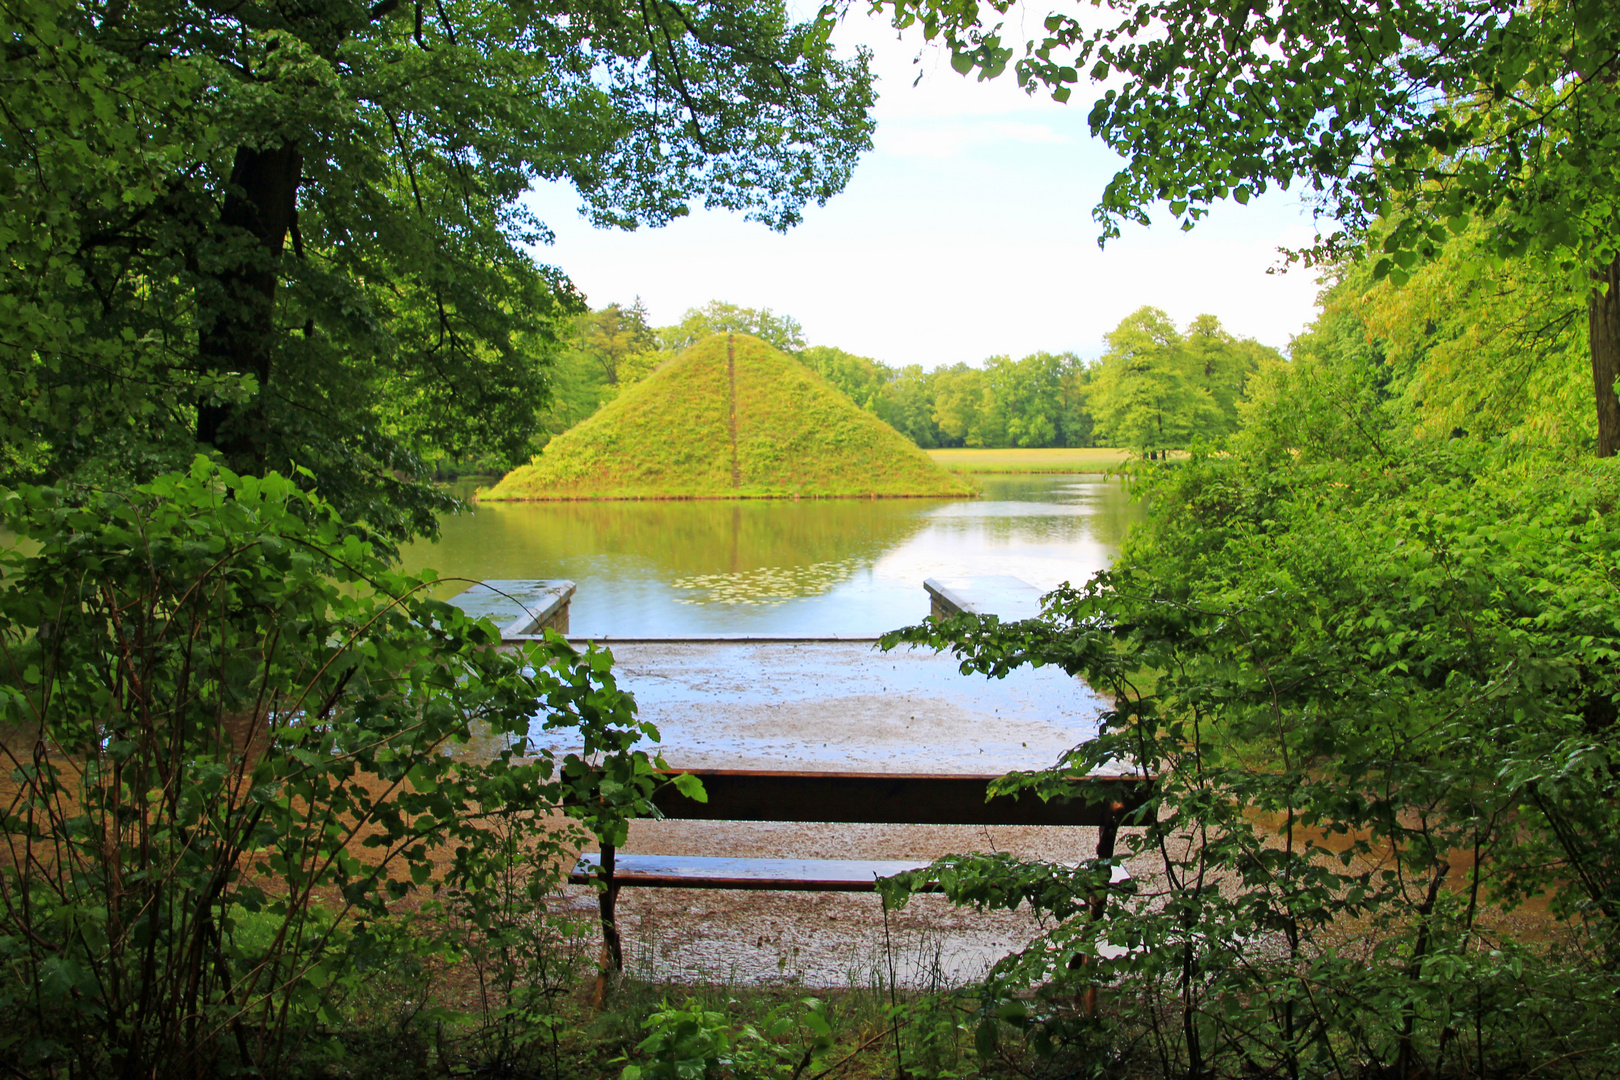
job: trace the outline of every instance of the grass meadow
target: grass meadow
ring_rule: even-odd
[[[946,469],[960,473],[1013,474],[1059,473],[1106,473],[1124,464],[1129,459],[1129,450],[1110,448],[1015,448],[1001,449],[953,448],[928,450],[927,455]]]

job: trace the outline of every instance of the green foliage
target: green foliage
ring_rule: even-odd
[[[984,445],[984,430],[977,420],[984,395],[982,371],[959,362],[949,368],[935,370],[931,381],[934,392],[932,418],[941,434],[941,446]]]
[[[1124,319],[1106,338],[1110,348],[1097,365],[1087,394],[1095,420],[1097,437],[1104,442],[1152,454],[1165,450],[1186,448],[1196,440],[1214,441],[1234,431],[1248,379],[1268,364],[1281,363],[1281,356],[1251,340],[1236,340],[1222,330],[1213,315],[1198,316],[1183,336],[1162,311],[1146,306]]]
[[[475,971],[480,992],[476,1027],[469,1037],[472,1058],[489,1070],[533,1069],[544,1060],[554,1075],[560,1075],[561,1046],[570,1022],[563,1007],[565,995],[575,988],[591,947],[599,941],[598,921],[570,916],[555,903],[563,876],[555,834],[530,818],[508,818],[490,823],[478,845],[467,852],[464,863],[447,883],[447,909],[452,928],[443,933],[455,941],[458,958]]]
[[[599,366],[608,387],[618,388],[623,375],[626,381],[634,381],[655,363],[650,358],[654,351],[655,335],[647,323],[645,309],[639,297],[627,308],[613,302],[583,319],[582,348]]]
[[[747,1023],[734,1026],[727,1014],[705,1008],[700,1002],[689,1000],[683,1009],[665,1004],[643,1022],[649,1033],[635,1048],[648,1059],[647,1064],[626,1064],[621,1073],[621,1080],[716,1080],[727,1076],[764,1080],[796,1080],[809,1069],[819,1074],[826,1054],[833,1044],[833,1032],[818,998],[807,998],[771,1010],[758,1027]]]
[[[3,479],[145,477],[186,464],[202,443],[243,473],[296,467],[347,516],[398,536],[433,530],[432,511],[448,503],[421,483],[424,457],[496,452],[518,460],[537,430],[558,330],[583,305],[566,278],[527,253],[549,234],[520,204],[536,180],[569,181],[598,225],[664,224],[697,204],[738,210],[780,230],[842,188],[859,152],[870,145],[872,91],[866,56],[834,57],[828,16],[796,24],[775,0],[721,5],[653,0],[633,10],[478,3],[256,3],[222,10],[160,0],[125,3],[7,0],[3,34],[9,74],[0,98],[0,256],[7,270],[0,300],[0,428],[4,433]]]
[[[832,346],[812,346],[796,352],[796,358],[864,409],[877,415],[901,430],[886,413],[883,390],[896,373],[888,366],[870,358],[853,354]]]
[[[812,346],[799,352],[797,358],[864,410],[875,415],[925,449],[939,445],[939,431],[931,416],[934,376],[917,365],[894,369],[879,361],[829,346]]]
[[[1400,209],[1377,272],[1404,283],[1412,266],[1473,220],[1489,220],[1489,248],[1501,256],[1540,252],[1584,291],[1586,272],[1613,262],[1620,211],[1615,64],[1620,16],[1603,0],[1565,0],[1528,6],[1504,0],[1441,0],[1366,9],[1309,1],[1261,11],[1245,0],[1192,4],[1166,0],[1114,0],[1115,20],[1089,25],[1070,13],[1053,11],[1014,63],[1020,84],[1066,102],[1083,72],[1105,87],[1087,115],[1091,131],[1129,162],[1110,182],[1094,212],[1107,236],[1117,236],[1120,220],[1147,222],[1149,208],[1163,201],[1186,228],[1222,198],[1245,203],[1274,184],[1308,183],[1350,240],[1377,215]],[[957,70],[994,78],[1013,60],[1017,43],[1003,40],[1008,3],[954,5],[931,0],[897,0],[873,5],[950,47]]]
[[[998,427],[1005,426],[1007,445],[1014,447],[1037,447],[1077,445],[1065,430],[1072,420],[1072,401],[1074,377],[1081,365],[1075,354],[1052,354],[1043,352],[1030,355],[1017,362],[1006,356],[992,357],[986,363],[988,401]]]
[[[990,357],[981,369],[960,364],[934,370],[925,377],[925,393],[930,402],[938,445],[945,447],[1079,447],[1095,445],[1087,388],[1092,375],[1087,365],[1072,353],[1055,354],[1039,352],[1014,361],[1008,356]]]
[[[840,496],[851,495],[962,495],[973,489],[936,466],[925,454],[875,417],[860,410],[799,363],[754,337],[712,337],[632,386],[594,416],[552,441],[530,465],[511,472],[481,499]],[[734,397],[730,367],[735,366]]]
[[[165,474],[133,490],[22,487],[0,495],[0,523],[26,547],[0,551],[0,637],[8,857],[0,868],[0,1060],[20,1075],[193,1076],[240,1069],[275,1076],[299,1037],[338,1018],[338,1002],[359,992],[369,957],[384,952],[391,903],[432,883],[450,885],[467,921],[487,935],[500,932],[516,853],[505,841],[523,831],[530,900],[556,882],[562,856],[588,831],[620,843],[628,817],[645,809],[659,761],[633,746],[657,733],[634,717],[634,701],[614,684],[606,651],[577,652],[555,634],[528,650],[501,651],[497,629],[425,594],[431,580],[394,575],[375,543],[282,476],[240,477],[198,459],[189,474]]]
[[[677,325],[660,329],[657,334],[661,349],[672,354],[679,353],[717,334],[744,334],[759,338],[782,352],[795,353],[805,347],[801,326],[792,316],[775,314],[770,308],[754,309],[716,300],[697,308],[689,309]]]
[[[1480,436],[1504,436],[1538,445],[1588,449],[1594,441],[1586,295],[1529,259],[1492,259],[1481,248],[1482,228],[1476,225],[1443,246],[1433,260],[1414,268],[1405,286],[1373,278],[1372,267],[1364,261],[1343,267],[1324,299],[1323,320],[1336,320],[1344,332],[1358,333],[1387,363],[1392,392],[1402,395],[1418,432],[1440,436],[1457,428]]]
[[[966,615],[890,636],[955,648],[966,670],[996,676],[1022,664],[1058,664],[1114,698],[1102,737],[1075,749],[1060,769],[1004,777],[997,790],[1061,798],[1069,776],[1120,765],[1155,782],[1149,806],[1127,820],[1116,856],[1054,867],[974,854],[950,858],[897,883],[895,896],[933,880],[960,902],[993,909],[1028,905],[1053,919],[1052,931],[995,967],[984,989],[984,1046],[1006,1027],[1041,1030],[1053,1048],[1092,1037],[1098,1023],[1074,1008],[1075,994],[1103,987],[1114,1044],[1138,1041],[1160,1075],[1592,1075],[1620,1068],[1620,1031],[1612,1006],[1620,944],[1620,821],[1611,792],[1620,757],[1620,639],[1614,569],[1620,475],[1605,462],[1577,462],[1476,439],[1414,440],[1404,404],[1380,385],[1380,366],[1328,339],[1265,377],[1246,428],[1223,453],[1147,470],[1148,517],[1110,571],[1048,597],[1043,619],[1007,625]],[[1128,858],[1136,881],[1110,889],[1110,868]]]

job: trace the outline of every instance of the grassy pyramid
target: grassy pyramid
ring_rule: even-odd
[[[541,454],[478,496],[489,501],[612,498],[695,498],[877,496],[962,496],[974,493],[969,483],[939,467],[928,456],[883,421],[863,411],[804,365],[753,336],[717,335],[695,345],[619,395],[597,413],[551,441]]]

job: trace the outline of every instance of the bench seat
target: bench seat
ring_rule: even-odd
[[[614,860],[614,884],[619,887],[766,890],[828,892],[875,892],[877,879],[930,865],[927,861],[736,858],[627,854],[619,851]],[[602,861],[598,853],[582,854],[569,879],[572,884],[588,884],[596,880]],[[1115,885],[1129,878],[1124,867],[1114,867],[1112,878]],[[938,891],[934,886],[924,891]]]
[[[876,879],[927,866],[928,861],[741,858],[649,855],[618,852],[614,862],[614,884],[623,887],[681,888],[836,892],[875,892]],[[597,879],[601,857],[594,852],[582,855],[569,879],[574,884],[587,884]]]

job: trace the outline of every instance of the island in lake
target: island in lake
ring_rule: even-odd
[[[698,343],[629,389],[590,418],[554,439],[541,454],[477,496],[484,501],[676,498],[889,497],[962,497],[977,494],[972,483],[942,468],[890,425],[859,407],[800,362],[753,336],[723,333]]]

